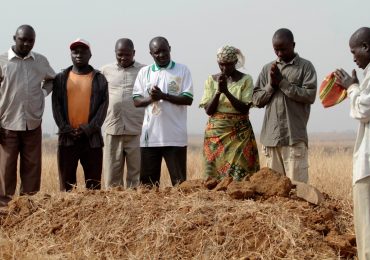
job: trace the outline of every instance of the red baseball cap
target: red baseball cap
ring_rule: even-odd
[[[70,50],[72,50],[78,46],[84,46],[88,48],[89,49],[90,49],[90,45],[89,42],[81,38],[78,38],[70,44]]]

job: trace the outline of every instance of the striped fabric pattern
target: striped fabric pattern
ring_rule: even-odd
[[[336,79],[333,72],[327,76],[325,78],[321,84],[319,94],[320,99],[322,104],[325,108],[333,106],[340,103],[341,102],[346,98],[347,94],[346,90],[345,89],[341,87],[341,85],[336,82]]]

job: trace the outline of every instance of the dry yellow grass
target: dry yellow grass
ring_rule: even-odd
[[[352,159],[353,141],[331,142],[311,141],[309,149],[309,173],[310,183],[322,191],[335,198],[349,200],[351,200],[352,182]],[[56,155],[56,145],[54,140],[49,140],[44,143],[43,155],[42,184],[41,191],[49,193],[53,193],[59,191]],[[197,179],[204,178],[203,174],[202,155],[202,139],[198,137],[196,138],[190,138],[189,143],[187,169],[188,175],[188,179]],[[161,182],[164,187],[171,185],[166,166],[163,162],[162,167],[162,178]],[[80,186],[83,185],[83,174],[82,169],[79,165],[78,172],[78,182]],[[260,157],[261,166],[264,166],[264,158],[261,152]]]
[[[44,142],[41,192],[35,196],[15,198],[6,214],[0,212],[0,259],[250,259],[350,259],[354,254],[351,194],[352,143],[322,142],[310,142],[309,159],[310,167],[309,171],[311,183],[334,199],[326,199],[324,204],[320,206],[312,205],[293,196],[288,198],[274,197],[251,200],[236,200],[231,198],[224,192],[201,190],[189,194],[177,189],[166,189],[171,184],[165,164],[163,164],[161,190],[148,190],[141,188],[134,190],[87,191],[83,189],[83,173],[80,166],[78,170],[78,189],[70,193],[59,193],[56,158],[56,143],[52,139]],[[203,178],[201,138],[190,140],[188,152],[188,179],[196,179]],[[265,164],[262,156],[261,165]]]

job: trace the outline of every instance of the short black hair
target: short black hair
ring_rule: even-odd
[[[123,43],[127,46],[132,49],[134,49],[134,45],[132,40],[127,38],[121,38],[117,40],[116,43],[115,48],[117,48],[118,43]]]
[[[169,46],[170,46],[168,40],[164,37],[160,36],[156,36],[158,37],[154,37],[149,43],[149,48],[151,48],[152,43],[156,41],[163,41]]]
[[[274,33],[273,38],[273,39],[278,37],[285,38],[292,42],[294,42],[294,38],[293,34],[289,29],[285,28],[281,28],[279,29]]]
[[[35,35],[35,31],[33,27],[29,25],[25,24],[24,24],[20,26],[19,26],[16,31],[16,35],[19,31],[26,30],[28,30],[34,33]]]
[[[351,39],[357,41],[355,42],[361,43],[365,42],[370,45],[370,28],[368,27],[361,27],[352,34]]]

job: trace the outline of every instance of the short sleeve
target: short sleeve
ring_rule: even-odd
[[[199,106],[200,107],[202,108],[206,106],[207,103],[211,100],[215,93],[214,82],[212,78],[212,76],[209,76],[205,83],[203,95],[200,103]]]
[[[245,78],[244,82],[243,80],[243,85],[241,95],[241,100],[242,102],[247,104],[252,102],[253,88],[253,80],[251,76],[250,75],[246,75]]]
[[[193,99],[193,84],[191,74],[188,68],[186,67],[184,67],[184,74],[182,84],[182,90],[180,95],[189,97],[189,98]]]
[[[136,78],[133,89],[133,99],[137,98],[138,97],[144,97],[145,95],[145,81],[144,83],[146,69],[144,69],[148,67],[142,67],[144,68],[140,69]]]

